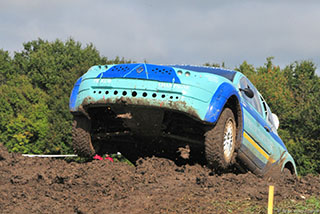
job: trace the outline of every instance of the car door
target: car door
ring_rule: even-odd
[[[243,141],[241,150],[244,152],[259,169],[263,169],[268,162],[274,162],[274,159],[272,158],[273,150],[272,144],[270,141],[270,135],[271,127],[267,123],[265,119],[262,103],[259,94],[257,90],[253,85],[246,77],[242,77],[239,83],[239,87],[242,89],[250,88],[253,92],[253,97],[251,98],[247,96],[245,92],[241,89],[241,103],[243,107],[244,126]]]
[[[279,123],[277,126],[274,120],[273,115],[268,105],[261,95],[260,97],[261,101],[262,101],[265,118],[265,120],[269,126],[270,127],[269,132],[270,144],[272,148],[272,156],[273,160],[277,161],[281,159],[279,158],[286,158],[283,155],[287,150],[284,144],[278,135],[277,130]]]

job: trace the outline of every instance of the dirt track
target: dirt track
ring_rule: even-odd
[[[268,184],[273,182],[264,180],[250,173],[235,175],[236,174],[211,175],[208,169],[198,164],[177,166],[172,160],[161,158],[138,159],[136,168],[125,163],[117,162],[113,163],[107,160],[96,160],[86,163],[68,163],[63,160],[44,158],[29,158],[16,154],[9,154],[1,144],[0,146],[0,207],[1,213],[137,213],[227,213],[224,207],[219,206],[217,202],[248,201],[250,200],[258,204],[267,204]],[[299,201],[312,195],[320,196],[320,176],[306,176],[297,181],[283,177],[275,183],[275,201],[290,199]],[[245,213],[240,208],[239,213]]]

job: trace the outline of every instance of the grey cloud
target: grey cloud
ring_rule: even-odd
[[[93,43],[102,54],[110,58],[121,56],[138,61],[146,60],[153,63],[175,63],[202,64],[206,62],[219,62],[223,61],[232,68],[245,60],[257,66],[263,65],[267,56],[275,56],[275,62],[283,66],[296,60],[307,59],[312,59],[315,63],[320,64],[320,40],[320,30],[317,26],[320,20],[320,2],[311,0],[307,3],[300,1],[255,1],[251,0],[241,1],[212,1],[208,0],[202,1],[187,0],[183,1],[130,0],[108,1],[99,0],[95,1],[83,0],[55,1],[47,2],[39,0],[32,1],[15,0],[0,4],[0,48],[15,51],[21,48],[22,43],[40,37],[44,39],[52,40],[59,38],[64,40],[71,37],[84,43]]]

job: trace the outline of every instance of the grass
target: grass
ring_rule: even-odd
[[[280,202],[274,201],[274,206],[273,213],[277,214],[288,213],[315,214],[313,213],[320,214],[320,197],[313,196],[303,201],[299,201],[291,200],[290,199],[281,201]],[[258,202],[251,200],[247,200],[243,201],[215,201],[211,204],[218,210],[223,210],[227,213],[238,213],[259,214],[263,214],[267,213],[267,202],[265,203]]]
[[[318,197],[313,196],[303,201],[299,201],[299,202],[292,200],[285,201],[276,206],[273,213],[316,213],[320,214],[320,198]]]
[[[110,157],[113,158],[114,161],[117,162],[121,162],[126,163],[131,166],[133,166],[135,165],[131,162],[121,154],[111,154]]]

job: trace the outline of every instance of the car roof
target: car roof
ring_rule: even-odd
[[[218,75],[223,77],[226,78],[232,82],[237,72],[232,70],[225,69],[216,67],[200,66],[192,65],[169,65],[176,68],[186,69],[187,70],[198,72],[208,73]]]

